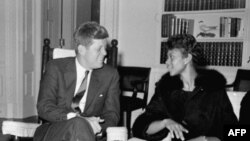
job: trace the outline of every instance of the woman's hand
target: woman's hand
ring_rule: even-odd
[[[171,138],[177,137],[176,138],[178,139],[185,140],[183,133],[183,132],[188,133],[188,130],[186,129],[180,124],[171,119],[164,119],[163,122],[165,126],[170,132]]]

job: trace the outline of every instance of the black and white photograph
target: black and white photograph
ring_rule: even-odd
[[[243,141],[250,140],[250,5],[250,1],[246,0],[0,0],[0,128],[0,141],[228,141],[232,140]]]

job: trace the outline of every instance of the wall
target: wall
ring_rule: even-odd
[[[157,48],[157,25],[160,23],[157,19],[157,14],[159,10],[158,5],[159,0],[155,1],[156,0],[127,0],[125,1],[121,0],[119,6],[119,31],[118,35],[119,47],[120,61],[122,65],[141,66],[151,66],[149,67],[155,66],[155,60],[158,58],[155,58],[155,48]]]
[[[6,100],[6,95],[4,95],[5,89],[5,85],[4,81],[6,80],[5,75],[5,57],[5,34],[6,32],[5,25],[6,27],[5,22],[0,22],[0,51],[1,49],[0,56],[0,117],[4,115],[6,115],[6,105],[5,98]],[[5,8],[5,1],[1,1],[0,6],[0,17],[2,20],[0,21],[4,21],[5,19],[5,13],[6,15]]]
[[[119,17],[119,6],[120,0],[101,0],[100,3],[100,24],[104,26],[108,31],[110,40],[114,39],[118,39],[119,25],[119,21],[118,23]]]
[[[161,0],[119,0],[119,11],[118,34],[118,49],[119,59],[118,61],[120,65],[129,66],[142,66],[151,67],[150,83],[149,96],[149,101],[154,93],[154,85],[156,81],[160,78],[162,74],[166,72],[166,70],[163,65],[163,67],[158,65],[159,59],[157,54],[159,54],[159,32],[160,18],[161,18],[159,14],[161,9]],[[138,110],[132,113],[132,121],[131,125],[132,125],[136,117],[144,111]]]

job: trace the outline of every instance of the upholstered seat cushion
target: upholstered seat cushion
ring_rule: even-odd
[[[7,121],[3,121],[2,126],[2,133],[4,134],[8,134],[17,136],[22,137],[33,137],[34,133],[36,129],[40,124],[34,123],[28,123],[16,121],[11,121],[5,120]]]

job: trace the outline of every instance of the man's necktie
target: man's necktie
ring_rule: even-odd
[[[78,113],[81,113],[81,111],[79,107],[79,105],[80,101],[85,93],[87,85],[87,80],[89,71],[85,71],[85,75],[84,79],[83,79],[81,84],[75,96],[73,97],[71,106],[74,111]]]

